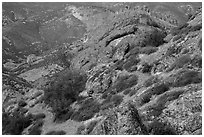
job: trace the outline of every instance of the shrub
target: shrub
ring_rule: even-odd
[[[173,39],[172,41],[174,42],[184,37],[183,35],[176,35]]]
[[[185,28],[190,24],[186,23],[185,23],[180,25],[179,26],[172,29],[171,29],[170,33],[174,36],[182,32],[180,31]]]
[[[185,86],[189,84],[194,84],[202,82],[202,76],[201,72],[191,71],[193,70],[185,70],[187,71],[182,71],[176,75],[176,77],[175,81],[172,85],[172,86],[177,87]]]
[[[64,120],[68,119],[63,116],[70,116],[65,114],[70,111],[69,105],[70,107],[70,104],[77,100],[78,98],[79,93],[84,90],[86,81],[87,79],[86,75],[80,73],[76,71],[68,70],[66,70],[56,75],[55,79],[53,80],[47,89],[45,89],[44,98],[44,102],[49,105],[52,109],[55,115],[56,120],[62,121],[61,117]]]
[[[126,95],[130,93],[131,91],[130,87],[129,89],[124,90],[123,94]]]
[[[162,83],[159,83],[157,84],[153,87],[147,90],[143,93],[140,95],[141,101],[141,105],[142,105],[149,102],[151,97],[153,96],[151,95],[158,95],[163,93],[168,90],[169,90],[169,88],[166,84]]]
[[[148,134],[148,131],[146,126],[144,125],[140,115],[139,114],[138,110],[137,109],[133,104],[129,103],[128,106],[129,111],[130,109],[130,114],[131,122],[136,130],[138,126],[138,124],[140,128],[142,133],[144,134]]]
[[[173,90],[175,91],[167,92],[164,94],[161,95],[161,97],[160,95],[156,101],[156,103],[150,107],[149,108],[150,111],[149,111],[151,115],[156,116],[154,117],[158,117],[162,112],[165,107],[166,102],[174,100],[178,98],[184,91],[185,90]]]
[[[88,125],[87,130],[87,134],[90,134],[92,130],[93,130],[97,123],[97,121],[93,121]]]
[[[202,51],[202,39],[201,37],[198,43],[198,46],[201,51]]]
[[[82,125],[78,127],[76,134],[78,135],[82,134],[82,131],[86,129],[85,125]]]
[[[147,46],[148,47],[144,47],[140,49],[140,54],[145,54],[149,55],[157,51],[159,49],[157,47]]]
[[[47,116],[43,113],[41,113],[33,115],[33,119],[36,120],[43,119]]]
[[[20,135],[24,129],[28,127],[32,122],[32,117],[28,116],[25,116],[21,113],[17,111],[15,111],[11,114],[4,112],[3,111],[2,118],[2,132],[3,134]]]
[[[134,71],[134,68],[133,67],[137,65],[137,62],[138,64],[140,60],[136,57],[133,57],[129,58],[125,63],[124,61],[123,69],[128,70],[126,71],[130,72]]]
[[[143,66],[141,71],[143,72],[141,73],[150,73],[152,68],[152,65],[149,64],[145,62],[145,63],[142,64],[142,66]]]
[[[154,135],[176,135],[177,134],[175,129],[169,124],[165,122],[166,123],[160,122],[155,120],[155,121],[150,124],[149,127],[151,129],[151,133]]]
[[[29,129],[29,135],[41,135],[41,127],[42,127],[44,122],[41,120],[39,120],[35,122],[33,126]]]
[[[118,93],[124,90],[133,86],[137,84],[138,80],[138,77],[136,75],[132,75],[128,76],[130,75],[126,75],[124,76],[120,76],[117,81],[113,87],[113,89],[115,89]]]
[[[66,132],[62,130],[60,131],[51,131],[45,134],[48,135],[65,135],[66,133]]]
[[[202,29],[202,24],[198,24],[196,25],[191,27],[191,31],[197,31],[201,29]]]
[[[172,47],[169,47],[165,55],[165,57],[172,56],[173,54],[177,54],[180,53],[180,52],[182,48],[183,47],[170,46]]]
[[[136,90],[132,90],[129,94],[130,97],[136,94],[138,92]]]
[[[115,69],[119,70],[123,70],[123,66],[124,62],[123,60],[119,60],[115,63],[114,67],[115,65]]]
[[[201,68],[202,68],[202,56],[198,55],[200,56],[195,56],[192,60],[191,64],[194,66]]]
[[[191,58],[189,54],[185,55],[183,55],[174,61],[174,64],[173,62],[169,68],[168,70],[167,68],[167,72],[168,72],[174,69],[174,68],[177,69],[183,67],[183,66],[191,61]]]
[[[123,100],[123,96],[121,95],[114,95],[112,96],[110,101],[114,103],[115,106],[118,106]]]
[[[119,105],[123,100],[123,96],[119,95],[112,95],[108,96],[102,103],[101,106],[101,110],[105,110],[106,109],[115,107]]]
[[[154,84],[155,83],[159,82],[159,80],[157,76],[153,76],[149,77],[144,83],[144,86],[147,87],[148,87]]]
[[[25,101],[21,100],[18,102],[18,106],[21,107],[25,107],[27,104]]]
[[[94,100],[93,99],[89,99],[85,101],[84,101],[82,105],[79,109],[79,110],[73,113],[71,117],[72,120],[79,121],[83,121],[87,120],[91,118],[97,113],[100,111],[100,104]]]

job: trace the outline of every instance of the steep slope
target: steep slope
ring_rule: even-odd
[[[122,135],[138,135],[143,134],[152,135],[169,135],[173,134],[184,135],[202,134],[202,48],[202,8],[198,7],[200,3],[110,3],[100,3],[7,3],[3,4],[5,24],[3,24],[3,44],[2,48],[3,56],[3,134],[21,134],[28,135],[55,134],[59,135],[66,134]],[[190,15],[183,15],[188,11]]]

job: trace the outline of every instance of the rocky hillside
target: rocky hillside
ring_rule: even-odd
[[[2,58],[3,77],[2,90],[3,99],[2,134],[27,135],[39,135],[43,134],[54,135],[74,134],[93,135],[202,135],[202,8],[200,3],[82,3],[3,3]]]

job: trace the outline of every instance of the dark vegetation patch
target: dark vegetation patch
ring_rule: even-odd
[[[145,54],[149,55],[157,51],[159,49],[156,47],[149,46],[141,48],[139,52],[141,53],[139,54]]]
[[[21,135],[22,131],[30,125],[31,125],[31,124],[33,120],[32,121],[32,116],[26,116],[19,111],[17,111],[15,110],[12,114],[5,112],[3,112],[2,117],[2,134],[20,135]]]
[[[137,68],[136,64],[137,66],[137,63],[141,62],[139,61],[141,60],[134,56],[129,57],[126,61],[125,61],[123,65],[123,69],[127,70],[129,72],[135,71]]]
[[[86,128],[85,125],[80,125],[82,126],[79,126],[76,133],[77,135],[81,135],[82,134],[82,130],[83,132]]]
[[[79,72],[70,70],[65,70],[67,71],[60,72],[60,73],[56,75],[55,80],[53,80],[49,86],[45,90],[44,97],[44,101],[47,105],[51,107],[53,112],[55,115],[55,120],[60,121],[64,121],[68,119],[72,113],[72,111],[70,107],[69,108],[70,104],[77,100],[78,98],[79,93],[84,90],[86,81],[87,79],[86,75],[83,74]]]
[[[152,69],[153,65],[151,64],[149,64],[145,62],[141,64],[142,68],[141,66],[140,71],[143,73],[150,73]]]
[[[59,62],[60,60],[59,65],[64,66],[68,68],[70,67],[71,63],[71,59],[72,59],[74,55],[73,54],[64,52],[64,49],[59,49],[61,50],[57,51],[57,55]]]
[[[103,93],[102,98],[105,99],[111,95],[113,95],[121,92],[126,89],[130,88],[137,84],[138,80],[138,76],[136,75],[122,75],[124,76],[119,76],[116,81],[116,83],[114,83],[112,87],[111,87]]]
[[[179,39],[184,40],[185,36],[190,32],[197,31],[201,29],[202,29],[202,24],[200,24],[193,26],[187,26],[190,24],[186,23],[184,24],[179,26],[172,29],[170,33],[174,36],[175,36],[173,39],[173,41],[175,41]]]
[[[162,83],[158,83],[156,84],[151,88],[147,90],[143,93],[140,95],[141,105],[142,105],[149,102],[152,96],[155,95],[159,95],[167,91],[168,89],[169,91],[169,88],[166,84]]]
[[[144,83],[143,85],[146,87],[148,87],[154,84],[155,83],[159,82],[159,80],[157,76],[150,76]]]
[[[126,76],[121,76],[118,78],[116,83],[114,84],[113,89],[115,89],[117,93],[118,93],[124,90],[133,86],[137,84],[138,80],[138,76],[136,75],[132,75],[128,76],[130,75],[124,75]]]
[[[88,125],[87,130],[87,134],[90,134],[96,125],[97,123],[97,121],[93,121]]]
[[[136,94],[137,92],[137,90],[132,90],[129,94],[130,97]]]
[[[177,133],[176,131],[169,123],[165,122],[160,122],[160,121],[156,119],[151,123],[147,125],[145,125],[141,115],[139,113],[136,107],[132,104],[128,104],[128,107],[130,111],[130,118],[132,119],[130,119],[134,129],[137,131],[139,130],[143,135],[176,135]],[[137,128],[139,127],[140,129]]]
[[[201,37],[198,43],[198,46],[201,51],[202,51],[202,39]]]
[[[179,26],[172,29],[170,33],[174,36],[177,35],[185,34],[186,35],[190,32],[197,31],[201,29],[202,29],[202,24],[198,24],[194,26],[187,26],[190,24],[186,23],[183,23],[185,24],[179,25]]]
[[[43,125],[44,121],[40,120],[39,120],[35,122],[29,130],[29,135],[41,135],[42,130],[41,129]]]
[[[102,102],[101,109],[102,110],[115,107],[119,105],[120,105],[120,104],[123,100],[123,96],[121,95],[111,95],[109,96]]]
[[[33,119],[36,120],[43,119],[47,116],[43,113],[39,113],[34,115],[33,114]]]
[[[194,84],[202,82],[202,74],[201,72],[197,72],[192,70],[183,70],[179,72],[175,75],[175,79],[173,83],[170,83],[170,86],[176,87],[180,87],[185,86],[189,84]]]
[[[125,95],[127,95],[131,92],[131,88],[129,88],[123,91],[124,96]]]
[[[87,120],[91,118],[97,113],[101,110],[100,109],[101,105],[96,101],[93,99],[91,98],[86,100],[80,105],[83,105],[79,108],[80,109],[74,112],[73,113],[70,119],[77,121],[83,121]]]
[[[132,124],[134,129],[137,130],[138,128],[138,124],[141,130],[142,134],[147,135],[148,134],[148,130],[146,126],[147,125],[144,125],[143,121],[137,109],[133,104],[129,103],[128,106],[129,111],[130,109],[130,117],[131,119],[130,120]]]
[[[155,104],[150,107],[149,108],[149,114],[157,117],[158,116],[160,115],[165,107],[166,102],[174,100],[178,98],[179,98],[179,96],[185,91],[183,90],[173,90],[175,91],[167,92],[165,93],[158,97],[158,98]]]
[[[172,71],[174,69],[182,68],[184,65],[190,62],[191,62],[191,58],[189,54],[185,54],[187,55],[183,55],[176,59],[170,66],[167,70],[167,72]]]
[[[177,135],[177,133],[175,129],[169,124],[166,122],[160,122],[156,120],[150,124],[149,127],[151,134],[156,135]]]
[[[191,64],[196,67],[201,68],[202,68],[202,56],[198,56],[200,55],[196,56],[195,56],[192,60]]]
[[[114,65],[114,68],[117,70],[121,70],[122,71],[123,70],[124,60],[117,60]]]
[[[24,100],[20,100],[18,103],[18,106],[21,107],[25,107],[27,104]]]
[[[174,42],[178,40],[179,40],[179,42],[184,40],[185,38],[185,36],[183,35],[178,35],[174,37],[172,41]]]
[[[187,23],[186,23],[179,25],[179,26],[172,29],[170,33],[174,36],[180,33],[181,30],[185,30],[185,28],[190,24]]]
[[[51,131],[45,134],[48,135],[65,135],[66,133],[66,132],[62,130],[60,131]]]
[[[177,54],[181,52],[182,48],[183,47],[178,47],[174,45],[174,46],[169,47],[166,53],[165,52],[165,57],[168,57],[174,55],[172,54]]]

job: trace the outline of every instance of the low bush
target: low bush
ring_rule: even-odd
[[[84,101],[81,107],[77,111],[73,112],[72,116],[70,117],[72,120],[79,121],[83,121],[87,120],[91,118],[97,113],[100,111],[100,107],[101,105],[93,99],[88,99]]]
[[[183,55],[176,59],[170,66],[167,70],[167,72],[172,71],[170,70],[177,69],[183,67],[183,66],[191,61],[191,58],[189,54],[185,54],[187,55]]]
[[[29,129],[29,135],[41,135],[42,130],[41,129],[43,125],[44,122],[41,120],[39,120],[35,122],[33,126]]]
[[[18,106],[21,107],[25,107],[27,104],[25,101],[21,100],[18,102]]]
[[[172,29],[171,29],[170,33],[174,36],[180,33],[182,29],[184,29],[190,24],[187,23],[183,23],[185,24],[180,24],[179,26]]]
[[[129,94],[130,97],[136,94],[137,92],[137,90],[132,90]]]
[[[87,79],[86,75],[83,74],[77,71],[67,70],[56,75],[54,80],[51,83],[48,88],[45,89],[44,97],[44,101],[47,105],[51,107],[53,112],[55,115],[55,119],[60,121],[68,119],[70,115],[69,114],[71,110],[70,109],[69,105],[78,99],[78,97],[79,93],[84,90],[86,81]],[[67,117],[67,118],[65,117],[66,115]]]
[[[198,46],[201,51],[202,51],[202,39],[201,37],[198,43]]]
[[[166,102],[174,100],[178,98],[179,98],[179,96],[185,91],[183,90],[173,90],[175,91],[167,92],[164,94],[163,94],[157,98],[159,99],[155,100],[157,101],[155,104],[150,107],[149,108],[149,114],[153,116],[158,117],[162,112],[165,107]]]
[[[172,54],[177,54],[181,52],[182,48],[182,47],[171,46],[171,48],[170,46],[166,52],[165,57],[168,57],[174,55]]]
[[[123,68],[124,60],[119,60],[115,63],[114,67],[115,65],[115,69],[119,70],[123,70]]]
[[[190,31],[197,31],[201,29],[202,29],[202,24],[198,24],[194,26],[192,26]]]
[[[113,95],[110,100],[110,101],[114,103],[115,106],[118,106],[123,100],[123,96],[121,95]]]
[[[181,35],[176,35],[173,39],[172,41],[174,42],[178,40],[183,38],[185,36]]]
[[[152,96],[154,95],[158,95],[163,93],[167,91],[168,89],[169,91],[169,87],[165,84],[163,83],[159,83],[157,84],[153,87],[147,90],[143,93],[140,95],[141,102],[141,106],[142,105],[149,102]]]
[[[142,133],[146,135],[148,134],[148,131],[146,125],[144,125],[143,121],[137,109],[133,104],[129,103],[128,106],[128,108],[130,112],[130,116],[131,120],[130,118],[132,124],[135,130],[136,129],[138,128],[138,124],[140,128]]]
[[[156,47],[149,46],[141,48],[139,52],[141,53],[139,54],[145,54],[149,55],[157,51],[159,49]]]
[[[142,70],[141,68],[142,73],[150,73],[152,68],[152,65],[151,65],[147,63],[143,63],[142,66]]]
[[[149,127],[151,131],[151,134],[156,135],[177,135],[176,130],[169,124],[165,122],[166,123],[160,122],[155,120],[155,121],[150,124]]]
[[[112,96],[108,96],[102,103],[101,106],[101,110],[103,110],[115,107],[119,105],[123,100],[123,96],[121,95],[110,95]]]
[[[130,87],[129,89],[124,90],[123,94],[126,95],[130,93],[131,91]]]
[[[2,118],[2,134],[20,135],[21,135],[22,131],[29,126],[32,122],[32,117],[28,116],[24,116],[23,114],[18,112],[19,111],[15,111],[11,114],[4,112],[3,111]]]
[[[202,82],[202,73],[200,72],[198,72],[190,70],[186,70],[179,72],[176,76],[176,78],[173,84],[171,85],[174,87],[178,87],[185,86],[189,84],[194,84]]]
[[[125,76],[120,76],[115,84],[114,83],[113,90],[114,88],[117,92],[118,93],[124,90],[133,86],[137,84],[138,80],[138,76],[134,75],[129,75],[131,76],[127,75]]]
[[[43,119],[47,116],[43,113],[41,113],[33,115],[33,119],[36,120]]]
[[[123,68],[123,69],[128,70],[126,71],[130,72],[134,71],[134,68],[133,67],[137,65],[139,63],[140,59],[136,58],[138,57],[132,56],[130,58],[129,57],[125,63],[124,61]]]
[[[62,130],[60,131],[51,131],[45,134],[48,135],[65,135],[66,133],[66,132]]]
[[[148,87],[158,82],[159,82],[159,80],[157,76],[152,76],[150,77],[145,81],[143,85],[146,87]]]
[[[195,56],[192,60],[191,65],[196,66],[194,67],[202,68],[202,56],[198,55],[199,56]]]
[[[86,128],[85,125],[80,125],[82,126],[79,126],[76,133],[77,135],[81,135],[82,134],[82,130],[83,132]]]
[[[90,134],[96,125],[97,123],[97,121],[93,121],[88,125],[87,130],[87,134]]]

